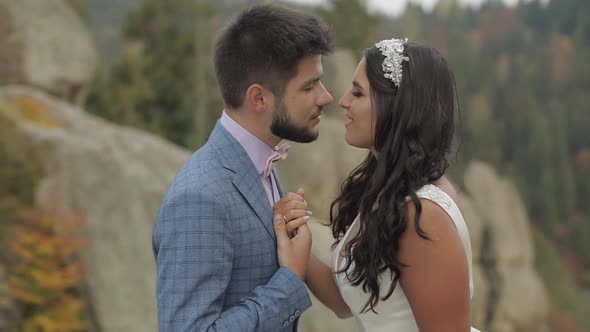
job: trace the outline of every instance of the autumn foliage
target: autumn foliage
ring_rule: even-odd
[[[16,260],[9,275],[7,290],[12,297],[24,307],[24,320],[22,330],[28,332],[38,331],[57,332],[82,331],[89,329],[90,324],[85,315],[86,305],[80,294],[80,286],[83,279],[84,269],[77,255],[89,245],[89,239],[80,239],[78,232],[82,224],[81,219],[72,213],[61,217],[38,210],[28,210],[21,214],[22,221],[15,225],[14,239],[10,243],[10,250]]]
[[[42,128],[57,128],[64,127],[65,125],[63,120],[59,118],[46,102],[40,99],[30,96],[22,95],[14,97],[11,101],[0,107],[0,111],[7,115],[14,117],[12,118],[24,119]]]

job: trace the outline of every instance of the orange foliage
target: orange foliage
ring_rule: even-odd
[[[17,257],[17,262],[10,272],[7,290],[14,299],[24,305],[27,311],[23,327],[24,331],[36,331],[59,332],[88,330],[90,325],[83,316],[86,305],[78,294],[77,290],[81,283],[84,273],[83,266],[76,256],[90,244],[89,239],[80,239],[77,234],[82,225],[81,219],[71,213],[59,219],[55,216],[39,210],[27,210],[22,213],[22,222],[15,227],[14,238],[10,244],[10,250]]]
[[[64,123],[62,119],[57,118],[56,114],[51,114],[49,106],[43,101],[30,96],[21,95],[14,98],[13,102],[7,105],[3,105],[0,110],[4,112],[20,118],[23,118],[41,127],[48,128],[64,127]]]
[[[74,317],[79,317],[81,312],[85,306],[84,302],[78,298],[65,295],[53,306],[48,310],[33,317],[26,322],[23,327],[25,331],[38,331],[38,330],[50,332],[75,331],[80,331],[87,330],[89,327],[88,323],[81,319],[71,319]]]

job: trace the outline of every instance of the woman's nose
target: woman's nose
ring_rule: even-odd
[[[338,105],[343,108],[347,108],[348,106],[348,100],[346,99],[347,95],[347,94],[343,96],[339,99]]]

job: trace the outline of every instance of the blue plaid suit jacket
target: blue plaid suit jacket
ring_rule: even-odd
[[[218,122],[207,143],[194,154],[180,170],[170,187],[163,201],[153,230],[153,248],[157,269],[157,298],[159,331],[296,331],[297,320],[301,313],[312,305],[304,284],[292,271],[277,264],[276,239],[272,222],[272,209],[259,175],[244,149]]]

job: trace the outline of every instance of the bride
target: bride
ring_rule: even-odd
[[[399,39],[380,41],[366,51],[355,72],[351,89],[338,103],[345,110],[347,118],[345,140],[350,145],[369,150],[368,156],[350,175],[342,185],[340,196],[331,204],[330,223],[335,240],[331,268],[311,255],[306,276],[306,284],[318,299],[342,318],[354,316],[359,331],[447,332],[478,331],[470,326],[470,301],[473,291],[470,238],[460,210],[456,192],[444,175],[447,169],[458,106],[454,76],[446,60],[432,47]],[[292,230],[300,225],[287,223],[287,229]]]

